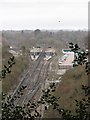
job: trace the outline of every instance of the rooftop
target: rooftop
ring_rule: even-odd
[[[73,65],[73,63],[72,63],[74,59],[74,54],[75,53],[72,52],[68,53],[66,59],[59,65]]]
[[[55,49],[53,48],[48,48],[44,51],[47,52],[55,52]]]
[[[31,52],[42,52],[42,48],[38,48],[32,47],[34,48],[29,51]]]

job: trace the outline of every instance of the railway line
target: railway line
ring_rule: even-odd
[[[42,61],[44,62],[41,62],[39,66],[38,65],[39,70],[36,69],[35,73],[32,80],[33,80],[32,86],[31,87],[31,82],[28,83],[27,88],[24,92],[24,94],[18,102],[19,105],[23,105],[24,103],[28,103],[29,99],[30,100],[32,101],[35,95],[38,94],[38,90],[42,91],[40,90],[42,90],[42,86],[44,83],[47,76],[49,64],[51,62],[47,61]],[[39,99],[38,97],[37,100]]]
[[[29,100],[33,97],[31,97],[33,94],[35,90],[40,82],[39,78],[39,74],[40,74],[43,63],[41,61],[40,64],[39,63],[38,68],[40,68],[40,72],[39,69],[37,72],[37,68],[34,72],[32,76],[31,74],[31,76],[28,80],[26,87],[27,85],[27,87],[24,91],[23,95],[21,97],[18,101],[17,104],[22,105],[23,102],[24,104],[28,97],[28,101]],[[25,85],[24,82],[23,85]],[[27,80],[26,78],[26,80],[25,83]]]
[[[18,90],[19,90],[21,86],[26,86],[26,89],[24,89],[23,94],[20,98],[16,99],[15,104],[16,105],[23,105],[23,104],[28,102],[29,100],[33,100],[32,99],[38,92],[38,90],[42,89],[42,86],[44,83],[48,73],[48,69],[50,62],[51,61],[48,61],[44,60],[44,51],[46,50],[43,50],[39,57],[37,61],[36,60],[33,68],[31,72],[31,75],[29,69],[21,80],[17,87],[13,93],[13,96],[12,94],[11,99],[18,94]]]
[[[37,86],[35,91],[37,92],[34,92],[34,94],[32,98],[33,100],[33,97],[35,101],[36,99],[36,101],[40,98],[42,91],[42,89],[44,89],[46,79],[48,76],[48,72],[50,61],[45,61],[40,74],[39,79],[40,81],[38,85],[39,86],[37,91]],[[38,96],[38,97],[37,98],[37,96]],[[36,98],[34,98],[34,97],[35,97]]]

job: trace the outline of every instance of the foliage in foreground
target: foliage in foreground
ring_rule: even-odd
[[[81,101],[75,100],[76,104],[76,110],[75,108],[76,113],[74,116],[70,110],[66,110],[62,108],[61,109],[58,103],[58,99],[59,101],[60,97],[57,98],[53,93],[55,92],[55,89],[56,87],[54,83],[50,85],[50,87],[42,91],[43,93],[39,101],[35,102],[33,102],[29,101],[28,103],[23,105],[24,106],[16,106],[15,104],[15,100],[22,95],[24,89],[26,89],[26,86],[22,86],[18,93],[18,95],[13,97],[13,99],[11,99],[11,96],[5,97],[5,95],[3,95],[2,106],[2,120],[24,120],[36,118],[40,118],[42,117],[40,111],[38,111],[39,106],[44,105],[46,111],[48,108],[48,106],[52,106],[55,111],[56,109],[59,113],[62,119],[63,120],[89,120],[90,116],[89,115],[90,97],[89,98],[90,92],[90,87],[82,85],[82,89],[85,91],[85,95],[89,97],[86,99],[82,99]],[[71,52],[72,50],[75,54],[74,66],[81,65],[85,64],[85,68],[88,76],[89,72],[90,74],[90,64],[87,60],[87,58],[88,52],[84,51],[85,50],[80,50],[79,46],[77,44],[73,45],[73,43],[70,43]]]

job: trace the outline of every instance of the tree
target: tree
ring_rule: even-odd
[[[40,33],[41,33],[40,29],[37,29],[34,31],[35,35],[36,35]]]
[[[85,91],[85,95],[89,97],[85,99],[80,100],[82,101],[75,100],[76,104],[76,110],[75,108],[76,113],[74,116],[70,110],[67,110],[59,107],[58,101],[60,98],[61,97],[57,97],[53,94],[55,91],[56,86],[53,82],[48,88],[42,91],[43,93],[39,101],[35,102],[37,103],[29,101],[26,105],[25,103],[24,106],[16,106],[15,104],[15,100],[23,94],[23,90],[26,89],[26,86],[21,86],[21,87],[18,92],[17,96],[14,96],[11,100],[11,96],[5,97],[4,93],[3,95],[2,106],[2,120],[23,120],[37,118],[41,118],[41,114],[37,109],[40,105],[44,104],[45,106],[45,110],[47,110],[47,106],[52,106],[55,111],[56,109],[59,113],[62,119],[63,120],[89,120],[90,116],[88,109],[89,109],[90,105],[90,86],[86,86],[82,85],[82,89]],[[74,64],[74,68],[76,66],[85,64],[85,68],[88,76],[89,73],[90,75],[90,64],[87,60],[88,52],[80,49],[78,45],[77,44],[73,45],[73,43],[70,43],[71,52],[72,50],[75,54]],[[5,74],[4,74],[5,76],[7,75]],[[10,62],[9,63],[10,65]]]

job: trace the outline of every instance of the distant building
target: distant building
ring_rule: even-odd
[[[70,52],[72,52],[71,49],[62,49],[62,53],[65,53],[63,54]]]
[[[43,59],[47,60],[51,59],[55,54],[55,49],[50,47],[46,49],[45,52],[45,58]]]
[[[9,53],[13,54],[14,57],[19,57],[17,56],[22,55],[22,50],[19,49],[19,48],[12,46],[10,46]]]
[[[68,69],[73,68],[73,64],[74,56],[74,52],[70,51],[72,50],[67,49],[63,49],[62,51],[64,54],[59,60],[59,69]]]
[[[55,49],[49,47],[45,52],[45,53],[47,56],[51,56],[55,55]]]
[[[38,47],[37,48],[33,47],[30,51],[31,54],[34,55],[38,55],[42,52],[42,48]]]
[[[38,47],[37,48],[33,47],[30,51],[32,61],[33,60],[37,60],[42,51],[42,48]]]
[[[37,60],[39,56],[41,53],[42,51],[43,53],[43,48],[37,47],[33,47],[30,51],[32,61],[33,60]],[[43,56],[44,54],[44,60],[48,60],[52,58],[55,54],[55,49],[54,49],[50,47],[46,49],[45,50]]]

